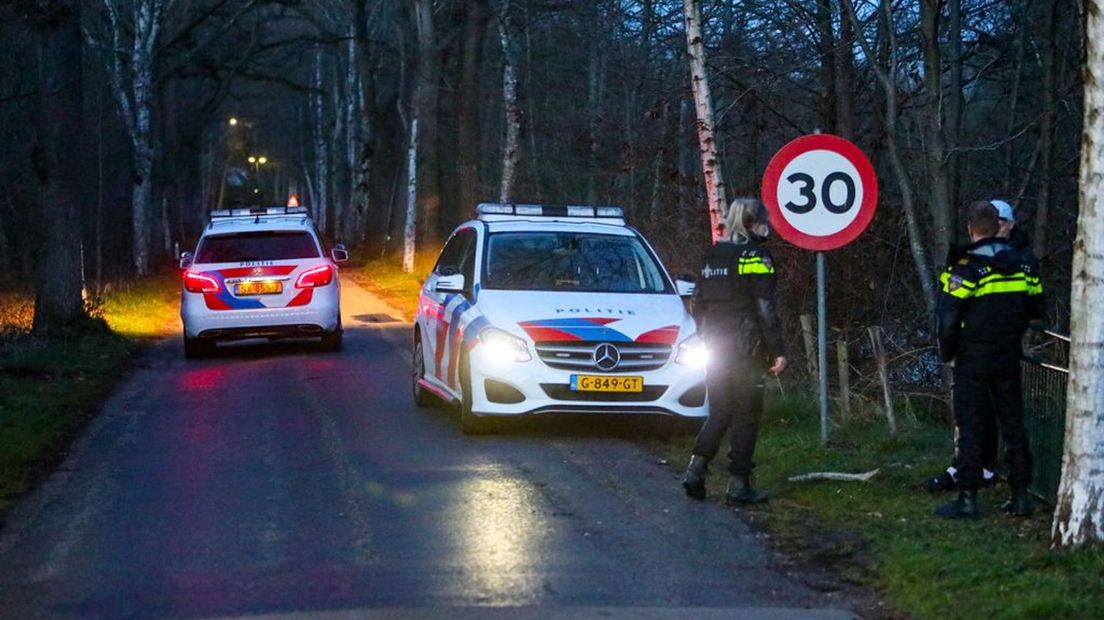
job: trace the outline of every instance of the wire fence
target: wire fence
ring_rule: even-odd
[[[1031,490],[1038,496],[1052,503],[1056,500],[1060,480],[1065,428],[1066,392],[1068,377],[1068,337],[1054,332],[1045,332],[1031,335],[1021,364],[1022,368],[1025,424],[1034,460],[1034,481]]]

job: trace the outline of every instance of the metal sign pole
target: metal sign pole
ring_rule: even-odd
[[[822,446],[828,442],[828,379],[827,356],[826,299],[825,284],[826,276],[825,257],[823,252],[816,252],[817,288],[818,338],[819,403],[820,407],[820,436]]]

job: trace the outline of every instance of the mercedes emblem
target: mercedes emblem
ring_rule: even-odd
[[[619,351],[614,345],[607,343],[601,343],[595,347],[593,355],[594,366],[603,371],[612,371],[619,365],[621,356]]]

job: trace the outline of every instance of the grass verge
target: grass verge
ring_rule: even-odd
[[[741,514],[768,532],[784,552],[834,573],[843,580],[876,589],[895,610],[886,615],[947,620],[957,618],[1104,618],[1104,555],[1098,551],[1058,552],[1049,550],[1050,512],[1045,506],[1033,519],[1013,519],[998,512],[1008,490],[1005,484],[982,492],[982,506],[988,517],[977,522],[948,522],[932,516],[933,506],[951,499],[951,495],[932,496],[918,487],[920,481],[944,468],[952,450],[951,431],[943,424],[923,419],[904,423],[897,439],[888,437],[883,422],[863,418],[833,430],[829,447],[820,446],[817,416],[811,403],[776,396],[769,401],[757,449],[757,481],[772,497],[766,506],[743,510]],[[789,476],[813,472],[863,472],[881,469],[872,482],[787,482]],[[685,466],[693,436],[656,446],[674,467]],[[722,500],[726,459],[720,457],[712,468],[709,501]]]
[[[404,273],[401,268],[400,258],[381,258],[375,259],[362,266],[355,266],[345,271],[358,284],[381,298],[389,305],[402,312],[406,320],[412,320],[416,313],[421,287],[426,277],[432,269],[437,257],[437,251],[416,254],[413,273]]]
[[[37,338],[26,333],[34,310],[31,296],[12,293],[3,294],[0,316],[6,318],[0,328],[0,516],[20,494],[29,490],[37,478],[65,455],[69,444],[93,413],[144,341],[163,335],[172,322],[178,307],[175,276],[166,275],[116,287],[106,292],[92,312],[103,316],[61,337]]]

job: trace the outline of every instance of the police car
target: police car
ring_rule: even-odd
[[[305,207],[254,207],[213,211],[194,253],[184,252],[179,263],[183,271],[181,301],[185,357],[192,358],[210,353],[218,341],[252,338],[320,337],[323,349],[338,350],[341,344],[340,292],[337,263],[347,261],[348,255],[343,246],[334,247],[327,256]]]
[[[615,207],[480,204],[476,219],[460,225],[450,236],[421,291],[413,337],[413,396],[417,405],[426,405],[434,397],[459,405],[462,430],[466,433],[488,432],[497,416],[550,413],[622,413],[701,417],[707,416],[704,369],[707,353],[681,298],[692,294],[691,282],[673,282],[649,245],[637,231],[625,225],[622,210]]]

